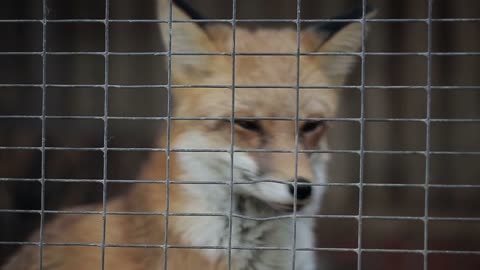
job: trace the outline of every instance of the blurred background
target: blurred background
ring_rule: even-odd
[[[317,220],[317,247],[340,249],[317,254],[329,269],[357,269],[357,253],[340,248],[358,248],[358,220],[354,217],[362,206],[363,215],[361,247],[369,250],[362,253],[362,269],[423,270],[423,255],[415,251],[424,250],[424,213],[428,208],[428,249],[462,251],[449,253],[432,253],[428,255],[429,269],[478,269],[480,264],[480,88],[480,2],[476,0],[435,0],[433,4],[431,78],[432,85],[430,117],[435,120],[431,123],[430,146],[430,168],[427,172],[425,154],[427,133],[424,119],[427,115],[427,56],[414,53],[428,51],[427,23],[409,19],[425,19],[428,15],[427,0],[370,0],[379,9],[377,19],[396,19],[388,22],[369,22],[370,32],[365,51],[391,53],[366,55],[365,126],[365,156],[362,165],[356,153],[333,154],[329,180],[337,185],[328,187],[322,214],[328,215]],[[0,242],[25,241],[29,233],[40,226],[39,213],[13,212],[5,209],[39,210],[40,206],[41,151],[37,148],[42,144],[42,123],[39,117],[19,118],[14,116],[42,116],[42,55],[27,52],[42,52],[42,23],[42,0],[2,0],[0,13]],[[104,91],[102,87],[85,87],[81,85],[102,85],[105,80],[104,55],[66,54],[50,54],[47,58],[46,82],[53,85],[46,89],[46,116],[83,116],[46,119],[45,146],[103,148],[104,124],[101,118],[87,117],[104,115]],[[110,88],[108,94],[108,115],[112,117],[147,117],[164,116],[166,111],[166,89],[134,86],[165,83],[164,59],[160,55],[110,55],[109,84],[125,86]],[[91,180],[104,179],[103,151],[54,150],[45,150],[45,209],[56,210],[71,206],[102,201],[102,184]],[[103,52],[105,48],[105,25],[97,21],[84,22],[52,21],[47,24],[47,52]],[[109,22],[109,52],[164,52],[156,22]],[[109,119],[108,147],[154,147],[154,137],[162,131],[162,120],[146,119],[141,120]],[[296,0],[237,0],[238,19],[294,19],[296,15]],[[105,19],[105,2],[96,0],[48,0],[48,20]],[[112,151],[108,152],[107,178],[121,180],[134,179],[139,167],[148,155],[147,151]],[[361,5],[361,0],[302,0],[302,19],[330,18]],[[110,20],[142,20],[155,19],[155,0],[134,1],[110,0]],[[360,124],[355,121],[332,122],[331,148],[337,150],[358,150],[360,143]],[[232,0],[190,0],[191,5],[208,18],[231,18]],[[360,118],[360,91],[356,89],[337,90],[343,99],[339,117]],[[109,183],[108,198],[120,195],[128,189],[130,184]],[[0,244],[0,265],[19,245]],[[348,85],[360,85],[360,68],[353,72]],[[426,206],[424,185],[427,173],[431,185]],[[360,166],[364,166],[363,191],[358,189]],[[359,205],[360,191],[364,198]],[[391,117],[396,121],[381,121]],[[408,249],[415,252],[397,252]]]

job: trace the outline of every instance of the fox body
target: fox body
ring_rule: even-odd
[[[234,39],[231,27],[219,24],[161,23],[161,30],[165,43],[174,53],[169,61],[172,72],[172,83],[178,85],[225,85],[225,88],[173,88],[173,116],[185,119],[170,121],[170,137],[162,136],[158,138],[158,146],[177,150],[168,153],[154,152],[139,174],[139,179],[148,180],[171,179],[172,183],[137,183],[123,196],[108,201],[106,223],[104,231],[102,215],[64,215],[46,224],[43,234],[44,243],[42,259],[44,270],[100,269],[102,262],[107,270],[126,269],[164,269],[165,264],[170,269],[228,269],[241,270],[246,269],[269,270],[292,269],[294,255],[292,251],[295,230],[295,267],[300,270],[319,269],[312,252],[307,249],[314,247],[313,220],[305,217],[292,218],[294,205],[297,215],[313,215],[319,209],[322,195],[322,185],[306,185],[325,183],[328,154],[305,151],[327,148],[325,123],[320,119],[334,116],[337,105],[337,98],[333,90],[314,89],[314,85],[331,86],[342,84],[355,61],[352,55],[303,55],[298,58],[294,55],[299,47],[301,52],[354,52],[361,46],[362,26],[357,23],[341,23],[335,27],[313,26],[302,30],[298,40],[296,29],[248,28],[236,27]],[[37,246],[25,246],[9,262],[3,270],[38,269],[39,251]],[[173,20],[187,20],[192,18],[173,4]],[[159,9],[160,17],[166,19],[170,13],[168,1],[161,1]],[[236,57],[210,54],[214,52],[230,52],[235,44]],[[80,243],[68,246],[54,245],[64,242]],[[101,211],[103,205],[94,205],[90,209]],[[104,236],[106,246],[103,255],[101,245]],[[296,83],[310,88],[295,89]],[[187,120],[193,117],[201,117],[206,120]],[[253,53],[271,53],[259,57]],[[98,245],[80,245],[82,243],[98,243]],[[162,248],[165,243],[170,246],[166,251]],[[233,83],[242,87],[229,88]],[[297,117],[308,120],[293,121]],[[201,56],[188,54],[201,52]],[[232,179],[239,184],[230,185]],[[155,214],[130,214],[147,212]],[[230,122],[233,113],[236,120]],[[31,240],[39,241],[38,235]],[[168,210],[169,216],[162,215]]]

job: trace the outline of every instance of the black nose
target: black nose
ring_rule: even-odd
[[[303,200],[307,199],[311,196],[312,192],[312,187],[309,185],[304,185],[301,183],[311,183],[307,179],[300,177],[298,178],[297,179],[297,189],[296,198],[299,200]],[[293,182],[290,186],[289,184],[289,190],[292,195],[294,195],[294,185]],[[293,179],[292,182],[294,181]]]

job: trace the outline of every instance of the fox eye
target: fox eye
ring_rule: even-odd
[[[235,125],[236,125],[244,129],[255,132],[260,132],[262,129],[258,121],[254,120],[235,120]]]
[[[303,133],[307,133],[312,132],[318,129],[318,128],[322,128],[325,127],[325,122],[323,121],[307,121],[301,128],[301,132]]]

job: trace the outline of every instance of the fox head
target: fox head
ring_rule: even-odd
[[[325,182],[327,154],[308,151],[327,148],[326,135],[327,125],[321,118],[334,117],[337,105],[337,95],[330,89],[319,89],[314,86],[342,86],[356,60],[354,55],[295,55],[298,48],[301,53],[351,53],[359,50],[362,40],[362,25],[358,23],[340,23],[315,25],[305,29],[298,35],[295,27],[276,29],[259,27],[254,29],[239,26],[233,31],[232,26],[215,23],[200,24],[185,21],[193,19],[185,11],[173,4],[171,12],[173,19],[181,22],[161,23],[161,33],[166,46],[172,53],[170,64],[173,99],[173,116],[183,118],[203,118],[207,120],[175,120],[171,121],[172,148],[194,149],[198,152],[180,151],[175,153],[183,179],[203,181],[230,181],[232,176],[235,181],[249,183],[234,185],[234,193],[256,199],[277,210],[291,210],[296,195],[298,208],[320,198],[322,187],[312,188],[309,183]],[[166,20],[170,17],[170,5],[168,0],[162,0],[159,8],[160,18]],[[362,11],[346,19],[358,19]],[[232,138],[234,154],[230,154]],[[294,121],[297,116],[306,120]],[[236,120],[231,123],[232,112]],[[216,87],[204,87],[200,85],[213,85]],[[231,56],[234,46],[236,55]],[[199,87],[181,87],[182,85]]]

